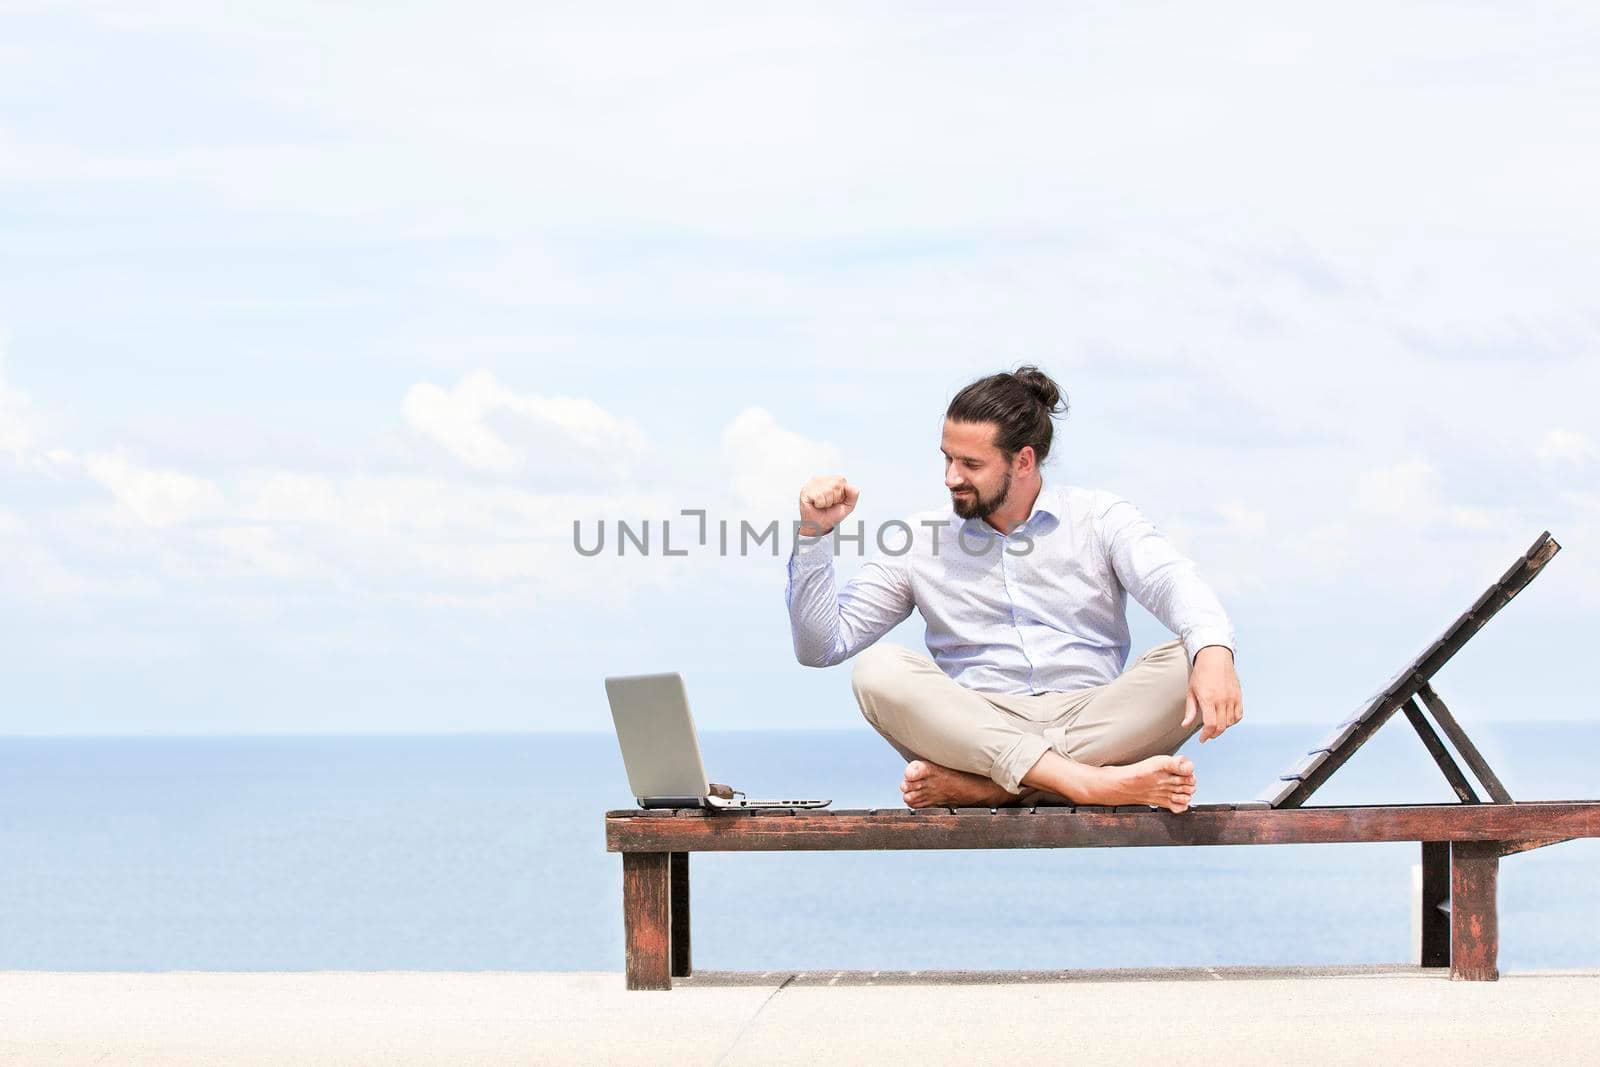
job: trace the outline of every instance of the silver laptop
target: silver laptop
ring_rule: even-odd
[[[831,800],[751,800],[738,791],[727,790],[732,796],[714,795],[705,772],[682,678],[677,672],[606,678],[605,685],[630,786],[640,808],[706,807],[716,809],[777,808],[826,808]]]

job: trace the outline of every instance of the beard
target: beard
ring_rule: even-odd
[[[985,518],[1005,504],[1012,480],[1011,473],[1007,471],[1000,487],[995,494],[987,498],[983,497],[980,490],[975,486],[968,487],[971,491],[971,497],[958,497],[952,492],[952,502],[955,513],[963,519]]]

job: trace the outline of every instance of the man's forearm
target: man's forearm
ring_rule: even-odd
[[[809,544],[802,538],[797,541],[788,563],[786,598],[796,659],[804,665],[820,667],[832,665],[840,660],[839,612],[831,545],[826,537]]]

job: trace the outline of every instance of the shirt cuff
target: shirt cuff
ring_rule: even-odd
[[[1231,652],[1236,654],[1232,635],[1225,630],[1215,629],[1198,629],[1190,632],[1183,640],[1191,667],[1201,649],[1208,646],[1217,645],[1228,648]]]
[[[833,557],[834,535],[832,531],[818,538],[812,539],[801,534],[796,537],[790,561],[795,568],[813,568],[831,562]]]

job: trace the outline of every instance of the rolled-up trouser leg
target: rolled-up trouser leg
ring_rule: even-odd
[[[879,642],[858,654],[851,683],[865,718],[907,759],[922,758],[949,768],[986,776],[1013,794],[1022,792],[1021,778],[1051,746],[1041,734],[1046,722],[1031,723],[996,707],[981,694],[965,688],[951,679],[928,657],[896,645]]]

